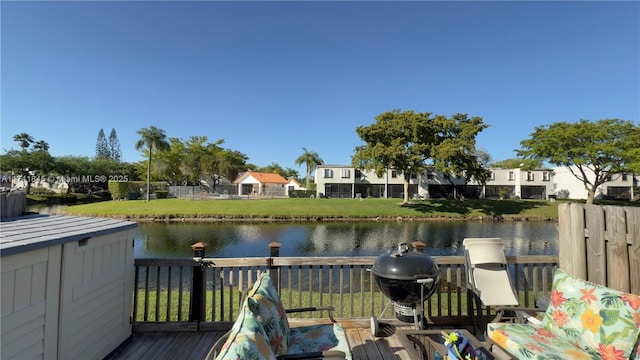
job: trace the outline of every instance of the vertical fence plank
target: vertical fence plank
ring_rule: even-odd
[[[629,262],[630,266],[629,270],[630,278],[630,292],[635,294],[640,295],[640,208],[625,207],[628,227],[629,239],[628,245],[629,247]]]
[[[150,274],[150,268],[148,265],[145,269],[145,296],[144,309],[144,313],[143,317],[144,321],[148,321],[149,309],[150,277],[149,272]]]
[[[166,313],[167,321],[172,321],[171,317],[172,293],[172,274],[173,268],[172,266],[168,266],[167,287],[167,294]]]
[[[584,214],[583,205],[575,203],[563,203],[558,206],[559,251],[559,259],[560,267],[568,273],[583,279],[587,279],[587,271],[585,259],[586,255]]]
[[[588,237],[586,240],[587,255],[585,261],[587,264],[587,277],[585,279],[603,285],[607,284],[607,279],[605,233],[605,213],[601,207],[596,205],[585,205],[586,226],[588,233]]]
[[[617,206],[604,206],[607,221],[606,234],[608,239],[607,248],[607,269],[608,273],[606,286],[620,291],[629,292],[629,276],[625,275],[630,271],[626,231],[626,221],[624,208]]]
[[[179,272],[179,277],[178,298],[178,321],[182,321],[183,319],[183,305],[184,283],[184,267],[181,266]]]

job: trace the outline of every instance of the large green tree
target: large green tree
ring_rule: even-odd
[[[430,159],[439,170],[454,175],[463,175],[466,179],[486,180],[487,173],[482,169],[475,146],[475,138],[478,133],[487,127],[478,116],[470,118],[465,114],[458,114],[448,117],[441,115],[432,116],[430,112],[420,113],[409,111],[394,110],[377,115],[374,125],[356,127],[357,134],[367,144],[356,147],[352,162],[354,167],[366,170],[374,170],[379,177],[388,169],[392,168],[402,174],[404,179],[404,195],[403,204],[409,204],[409,187],[411,176],[424,173]]]
[[[353,166],[360,169],[369,170],[374,170],[378,176],[382,176],[390,167],[403,174],[404,180],[404,197],[403,204],[409,204],[409,185],[411,174],[418,174],[424,172],[427,160],[432,156],[433,147],[437,141],[436,132],[432,123],[431,113],[419,113],[412,111],[393,110],[376,116],[375,123],[368,126],[358,126],[356,131],[365,144],[356,147],[352,160]]]
[[[631,121],[616,119],[605,119],[597,121],[592,121],[583,119],[575,123],[563,122],[556,122],[549,125],[536,127],[528,139],[521,141],[521,149],[517,151],[518,155],[525,158],[548,162],[557,166],[565,166],[578,180],[582,182],[588,194],[587,203],[592,204],[597,188],[608,180],[609,176],[616,173],[631,172],[639,161],[638,143],[640,127]]]
[[[147,153],[147,177],[146,181],[147,183],[146,200],[149,202],[150,198],[151,167],[154,150],[161,151],[170,149],[170,144],[167,139],[165,131],[152,125],[148,128],[143,128],[137,131],[137,133],[141,138],[136,142],[135,147],[136,150],[145,150]]]
[[[474,180],[481,184],[485,184],[490,176],[490,172],[483,167],[476,148],[476,136],[483,130],[488,127],[480,117],[473,117],[469,118],[466,114],[456,114],[448,118],[446,116],[438,115],[432,121],[437,135],[434,144],[432,152],[432,159],[436,170],[444,174],[453,185],[453,178],[464,178],[466,182]],[[454,187],[454,196],[456,196],[455,185]]]
[[[306,168],[305,188],[309,189],[309,183],[312,169],[315,169],[317,165],[322,165],[323,161],[318,154],[314,151],[309,151],[303,147],[303,153],[299,157],[295,159],[294,163],[297,165],[305,164]]]

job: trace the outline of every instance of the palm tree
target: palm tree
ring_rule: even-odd
[[[33,143],[34,143],[34,138],[30,135],[26,133],[21,133],[13,136],[13,140],[16,141],[23,150],[24,151],[26,151],[29,146]]]
[[[141,138],[136,142],[135,147],[136,150],[141,150],[146,148],[148,152],[147,177],[147,189],[146,200],[150,201],[150,190],[151,168],[153,150],[155,149],[159,151],[169,149],[170,145],[166,136],[165,131],[154,126],[150,126],[149,128],[143,128],[137,131],[137,133]]]
[[[50,148],[49,144],[45,141],[43,140],[39,140],[34,144],[33,148],[35,151],[39,151],[48,152],[49,148]]]
[[[315,151],[310,152],[305,148],[303,146],[303,154],[295,160],[295,164],[298,165],[306,164],[306,186],[307,190],[309,188],[309,184],[311,169],[319,165],[323,164],[323,161]]]

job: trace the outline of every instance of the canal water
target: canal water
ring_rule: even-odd
[[[268,243],[275,242],[281,243],[280,256],[377,256],[403,242],[423,241],[427,246],[426,252],[432,255],[462,255],[462,240],[467,237],[498,237],[504,239],[507,255],[558,255],[558,233],[557,222],[497,222],[458,221],[394,222],[338,222],[242,224],[214,223],[151,223],[141,222],[135,236],[135,258],[183,258],[192,256],[191,245],[197,242],[205,242],[207,257],[261,257],[269,255]],[[42,213],[55,213],[64,207],[52,208],[28,209]]]
[[[137,258],[176,258],[192,256],[191,245],[197,242],[205,242],[207,257],[260,257],[269,255],[268,243],[280,242],[280,256],[377,256],[403,242],[423,241],[427,246],[426,252],[432,255],[462,255],[462,240],[467,237],[499,237],[504,240],[507,255],[558,255],[558,236],[557,223],[545,222],[522,222],[488,223],[465,221],[432,221],[428,222],[385,222],[273,224],[204,224],[182,223],[140,223],[135,242],[135,254]]]

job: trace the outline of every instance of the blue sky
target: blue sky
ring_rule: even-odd
[[[247,154],[250,162],[261,167],[273,163],[298,170],[303,176],[305,169],[293,164],[304,148],[317,152],[326,164],[349,164],[355,147],[362,144],[355,127],[372,124],[377,114],[396,109],[451,115],[459,113],[482,117],[490,127],[478,135],[477,147],[486,149],[496,161],[516,157],[514,152],[536,127],[554,122],[616,118],[638,122],[640,117],[640,2],[435,2],[431,1],[395,2],[225,2],[209,1],[187,2],[23,2],[1,1],[1,152],[17,147],[12,135],[24,132],[49,143],[52,155],[94,156],[98,131],[116,129],[125,161],[143,161],[142,154],[134,149],[138,129],[154,125],[166,131],[167,137],[207,136],[211,142],[224,138],[224,147]]]

